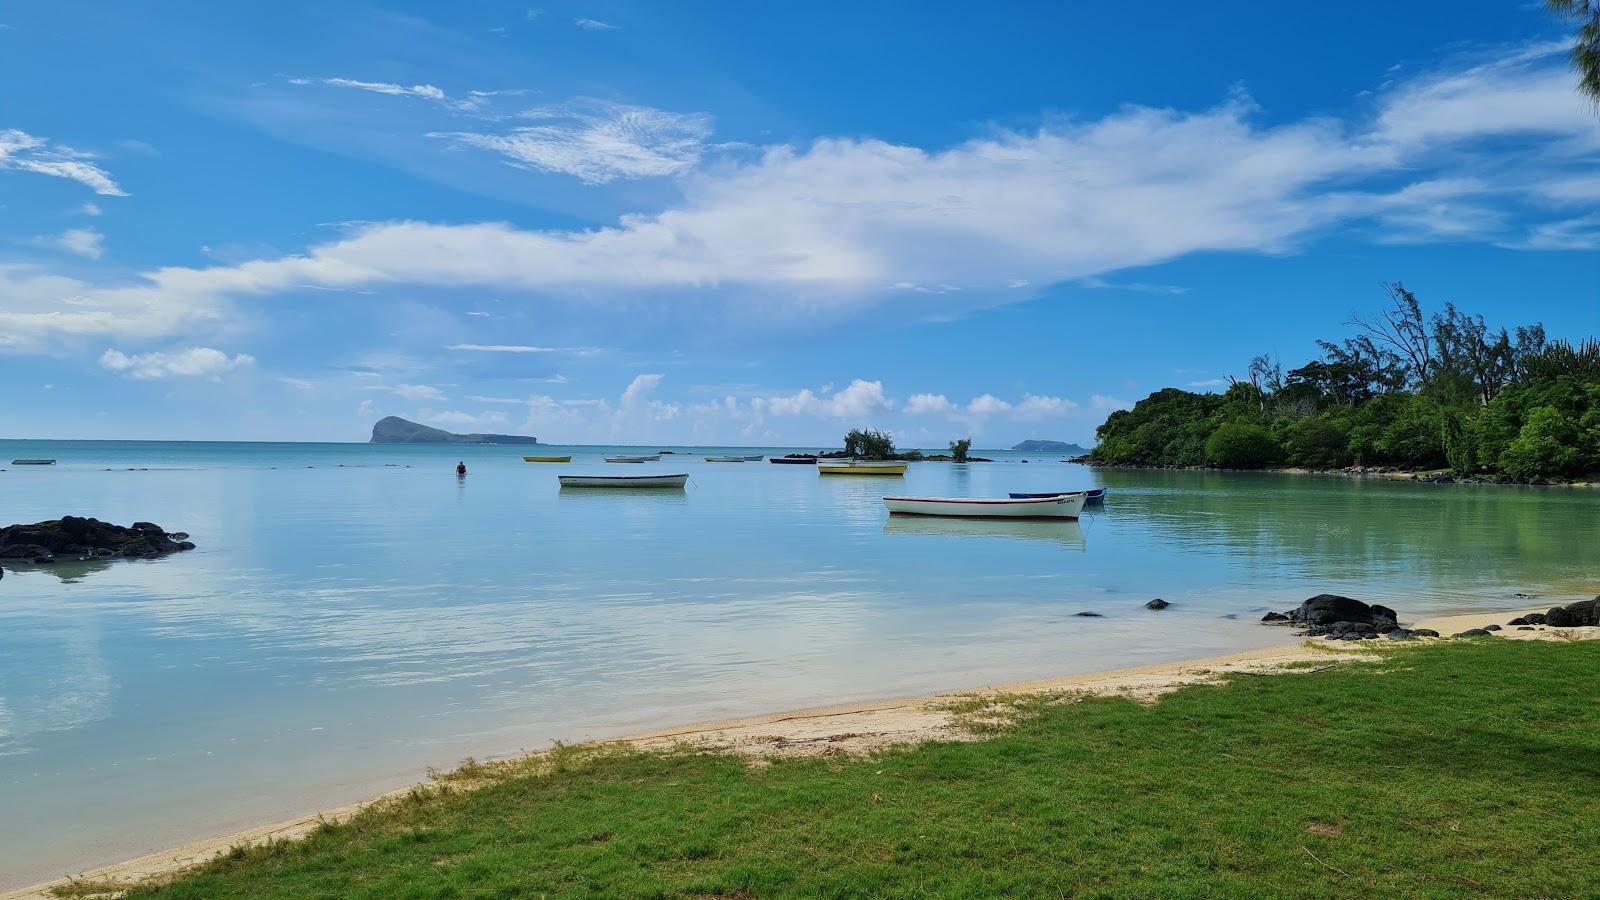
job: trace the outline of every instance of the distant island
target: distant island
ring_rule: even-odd
[[[370,442],[388,444],[404,443],[408,444],[429,443],[460,444],[538,444],[537,438],[529,436],[475,433],[469,434],[456,434],[393,416],[389,416],[380,420],[374,425]]]
[[[1090,450],[1076,444],[1049,440],[1024,440],[1010,449],[1018,451],[1058,453],[1076,456],[1088,454]]]

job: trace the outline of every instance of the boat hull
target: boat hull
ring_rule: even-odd
[[[827,475],[882,476],[903,476],[906,470],[906,464],[900,464],[888,466],[836,465],[817,463],[818,474]]]
[[[709,463],[742,463],[746,461],[745,457],[739,456],[737,457],[706,457],[705,461]]]
[[[1094,504],[1104,502],[1106,488],[1099,488],[1080,491],[1070,491],[1035,493],[1013,492],[1009,493],[1010,499],[1040,499],[1055,496],[1065,496],[1079,494],[1084,495],[1086,504]]]
[[[885,497],[884,502],[891,515],[906,515],[965,518],[1008,519],[1077,519],[1082,510],[1085,500],[1081,493],[1035,498],[980,499],[924,497]]]
[[[660,457],[657,455],[618,455],[604,458],[605,463],[641,463],[658,461]]]
[[[550,456],[546,457],[540,456],[527,456],[523,457],[524,462],[529,463],[570,463],[572,458],[569,454],[569,456]]]
[[[804,465],[816,465],[818,461],[816,457],[771,457],[767,461],[773,464]]]
[[[48,465],[52,465],[56,464],[56,459],[15,459],[11,461],[11,465],[33,465],[37,466]]]
[[[641,488],[678,489],[684,488],[689,474],[673,474],[667,475],[632,476],[558,476],[561,488],[623,488],[628,489]]]

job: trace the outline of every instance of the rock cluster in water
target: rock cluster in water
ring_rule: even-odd
[[[152,558],[195,548],[183,532],[167,532],[159,526],[148,522],[136,522],[126,527],[82,517],[65,516],[60,519],[0,528],[0,559],[46,564],[68,559],[83,560],[118,557],[129,558]]]

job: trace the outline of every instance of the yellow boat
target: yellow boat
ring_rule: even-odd
[[[572,458],[569,454],[568,456],[523,456],[524,461],[528,463],[570,463]]]
[[[903,462],[886,462],[865,464],[861,463],[847,464],[824,463],[819,461],[817,465],[819,475],[865,475],[888,476],[903,476],[906,471],[907,464]]]

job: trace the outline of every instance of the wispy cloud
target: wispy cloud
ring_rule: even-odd
[[[25,171],[77,181],[104,196],[127,196],[106,171],[91,162],[93,155],[61,145],[16,129],[0,129],[0,168]]]
[[[450,345],[446,349],[457,351],[522,354],[537,353],[549,353],[558,352],[558,348],[523,345],[480,344],[463,343]]]
[[[73,228],[56,235],[36,237],[28,241],[32,245],[70,253],[89,259],[98,259],[104,254],[104,235],[93,228]]]
[[[102,208],[97,204],[93,202],[87,202],[78,207],[78,212],[83,215],[94,217],[102,216],[103,212]]]
[[[107,370],[124,374],[135,379],[188,378],[218,378],[226,372],[254,365],[256,359],[246,354],[238,354],[231,357],[222,351],[206,347],[194,347],[168,352],[155,352],[133,355],[114,349],[108,349],[100,356],[100,365]]]
[[[1228,383],[1224,378],[1211,378],[1209,379],[1197,380],[1189,382],[1188,386],[1192,388],[1201,388],[1203,389],[1221,387]]]
[[[289,79],[290,83],[300,85],[318,83],[329,86],[355,89],[393,96],[410,96],[430,100],[441,101],[446,99],[445,91],[429,83],[409,86],[393,83],[364,81],[337,77],[320,79],[294,78]]]
[[[621,179],[669,176],[689,171],[701,160],[711,129],[711,118],[703,114],[680,114],[652,108],[595,101],[582,101],[560,106],[538,108],[522,112],[518,118],[538,122],[503,132],[429,132],[428,137],[449,140],[453,146],[488,150],[503,155],[509,165],[575,176],[588,184],[602,184]]]
[[[1111,282],[1101,278],[1092,276],[1080,280],[1079,284],[1087,288],[1107,290],[1116,290],[1150,294],[1178,296],[1187,292],[1187,288],[1181,286],[1135,282]]]
[[[598,31],[606,31],[619,29],[621,26],[590,18],[575,18],[574,25],[580,29]]]
[[[446,395],[437,388],[429,385],[415,384],[397,384],[387,389],[394,394],[407,399],[440,401],[447,399]]]
[[[1423,236],[1553,251],[1589,249],[1593,240],[1589,209],[1551,201],[1557,185],[1587,183],[1600,139],[1600,124],[1574,92],[1565,60],[1557,55],[1515,54],[1501,62],[1419,76],[1378,97],[1373,118],[1267,120],[1242,96],[1196,111],[1127,107],[1102,118],[994,134],[936,151],[857,137],[768,148],[756,158],[694,170],[677,202],[662,210],[625,215],[607,227],[531,230],[502,223],[369,222],[306,250],[230,266],[152,268],[125,282],[97,284],[17,266],[0,266],[0,340],[8,349],[33,349],[87,334],[149,339],[204,328],[222,320],[238,299],[286,293],[298,286],[356,290],[395,286],[494,290],[560,304],[597,326],[637,317],[644,306],[661,320],[750,330],[820,328],[886,304],[912,304],[923,316],[954,315],[982,306],[1029,299],[1050,284],[1096,278],[1201,252],[1287,253],[1334,226],[1357,226],[1378,239]],[[633,115],[608,107],[536,122],[523,165],[575,173],[594,181],[691,170],[709,123],[651,111],[613,129],[603,123]],[[1484,207],[1498,213],[1463,231],[1441,204]],[[4,165],[14,168],[21,143],[12,136]],[[901,283],[945,291],[927,294],[889,287]]]

